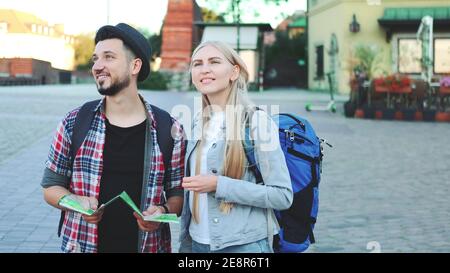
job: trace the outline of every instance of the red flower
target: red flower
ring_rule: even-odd
[[[410,78],[407,76],[394,75],[390,75],[388,76],[374,79],[374,83],[376,86],[380,86],[387,87],[392,90],[395,91],[399,90],[406,87],[409,87],[411,82]]]

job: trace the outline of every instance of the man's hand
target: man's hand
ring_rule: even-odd
[[[187,190],[201,193],[214,192],[216,191],[217,185],[217,176],[209,175],[196,175],[198,176],[185,177],[183,178],[182,187]]]
[[[141,230],[147,232],[151,232],[156,230],[159,228],[160,222],[144,221],[142,217],[135,212],[133,214],[134,216],[137,220],[138,225]],[[160,214],[164,213],[164,208],[159,206],[150,206],[147,210],[143,212],[143,215],[146,216],[156,214]]]
[[[77,195],[76,197],[81,205],[86,209],[91,209],[95,211],[98,207],[98,201],[97,199],[93,197],[79,196]],[[87,222],[93,224],[97,224],[101,221],[104,209],[102,209],[90,216],[82,214],[83,219]]]

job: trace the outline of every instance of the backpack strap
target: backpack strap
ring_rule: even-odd
[[[160,148],[163,156],[164,168],[165,172],[164,177],[164,186],[166,186],[170,180],[171,176],[170,177],[170,172],[171,162],[174,145],[174,141],[172,137],[171,132],[173,121],[169,113],[153,105],[151,105],[153,113],[154,114],[157,126],[157,141]]]
[[[78,150],[81,146],[91,126],[92,121],[94,117],[95,113],[94,111],[97,105],[99,104],[100,100],[95,100],[86,103],[82,105],[77,114],[72,131],[71,144],[69,152],[70,154],[70,165],[73,168],[74,159]],[[60,237],[63,223],[65,215],[65,211],[62,210],[60,219],[58,227],[58,237]]]
[[[95,113],[94,111],[97,105],[99,104],[100,100],[95,100],[86,103],[81,107],[77,114],[73,128],[72,133],[70,152],[71,158],[71,166],[73,166],[74,159],[78,150],[81,146],[84,141],[89,130],[91,126],[92,121],[94,117]]]
[[[255,107],[254,110],[248,112],[249,117],[247,120],[245,127],[245,134],[243,142],[244,151],[248,162],[249,162],[249,166],[248,167],[253,173],[256,179],[256,183],[258,184],[262,184],[263,180],[262,175],[258,167],[258,165],[256,161],[255,153],[254,148],[255,150],[254,142],[251,138],[251,127],[250,122],[255,111],[262,110],[258,107]]]
[[[250,123],[254,113],[256,111],[262,110],[258,107],[256,107],[248,112],[249,117],[247,120],[245,130],[245,136],[243,141],[243,145],[246,156],[249,163],[249,169],[254,173],[256,180],[256,184],[263,184],[264,182],[260,171],[257,164],[254,150],[255,148],[254,142],[251,138],[251,127]],[[280,226],[278,222],[273,209],[270,208],[266,209],[267,225],[267,232],[269,245],[272,249],[274,245],[274,239],[276,240],[274,233],[274,229],[280,230]]]

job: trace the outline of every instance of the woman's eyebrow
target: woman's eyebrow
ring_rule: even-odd
[[[209,61],[217,59],[218,60],[222,60],[222,58],[220,57],[212,57],[208,58]],[[195,59],[191,62],[195,63],[193,62],[202,62],[202,60],[200,59]]]

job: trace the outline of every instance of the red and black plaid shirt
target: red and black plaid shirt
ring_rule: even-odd
[[[57,127],[57,131],[51,146],[46,167],[55,173],[71,177],[70,192],[77,195],[99,197],[101,176],[103,167],[103,151],[105,140],[105,115],[103,109],[103,99],[97,107],[91,128],[76,155],[73,164],[73,169],[70,165],[70,150],[72,130],[79,108],[69,112]],[[146,195],[143,207],[139,208],[143,211],[152,205],[162,204],[164,200],[164,191],[182,191],[181,184],[184,168],[184,161],[185,145],[183,128],[177,120],[173,119],[172,135],[174,139],[174,146],[169,173],[171,178],[164,186],[164,169],[163,156],[157,142],[156,124],[150,104],[144,101],[150,122],[150,129],[153,151],[150,158],[150,151],[146,151],[145,158],[151,161],[150,168],[145,190]],[[62,232],[63,240],[61,249],[65,252],[97,252],[98,231],[97,225],[88,223],[82,219],[81,214],[74,212],[66,212]],[[157,230],[153,232],[144,232],[140,243],[142,252],[161,253],[171,252],[171,242],[169,224],[164,224]]]

